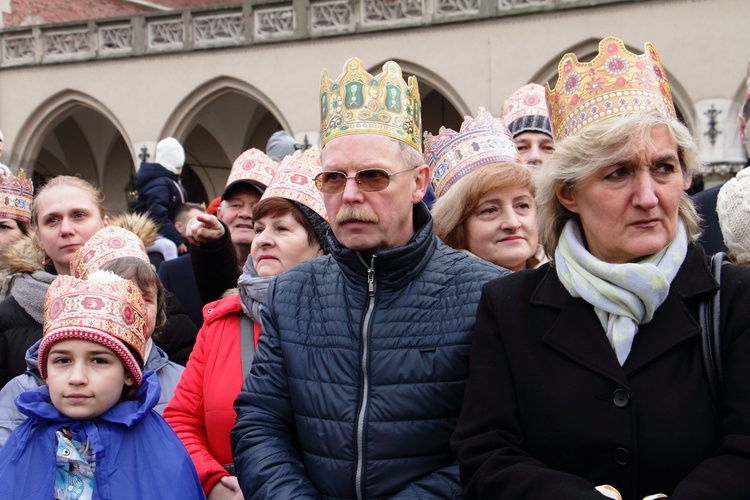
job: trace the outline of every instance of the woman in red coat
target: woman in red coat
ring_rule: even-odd
[[[176,432],[188,450],[194,462],[208,500],[242,498],[234,473],[230,434],[236,416],[233,405],[249,369],[253,351],[260,336],[260,311],[268,284],[278,274],[306,260],[322,255],[327,247],[326,234],[328,227],[325,210],[319,192],[314,186],[314,177],[320,170],[319,153],[315,149],[287,156],[281,164],[278,172],[253,211],[255,233],[250,254],[238,283],[239,292],[204,306],[204,322],[186,368],[170,403],[164,411],[164,417]],[[307,179],[307,183],[300,183],[300,179]]]

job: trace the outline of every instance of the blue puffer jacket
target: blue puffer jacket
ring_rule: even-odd
[[[138,193],[136,202],[133,207],[133,213],[146,214],[158,225],[159,234],[171,240],[178,246],[185,241],[172,222],[175,208],[186,201],[186,191],[179,181],[178,175],[171,172],[160,164],[143,162],[140,167],[134,179],[134,186]]]
[[[263,332],[250,374],[235,405],[238,415],[232,438],[236,468],[245,498],[454,498],[462,496],[457,467],[448,445],[460,410],[468,373],[468,356],[482,284],[503,274],[504,270],[444,246],[433,234],[430,214],[422,203],[415,207],[414,217],[417,233],[406,246],[379,252],[370,257],[346,249],[329,234],[331,255],[308,261],[279,276],[269,289],[263,319]]]

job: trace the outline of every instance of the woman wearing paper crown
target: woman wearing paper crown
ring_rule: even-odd
[[[430,167],[438,198],[432,210],[435,234],[450,246],[513,271],[537,267],[547,260],[539,242],[534,199],[535,189],[531,173],[521,162],[516,146],[506,126],[480,107],[477,118],[466,118],[459,133],[442,127],[438,136],[425,137],[425,161]]]
[[[177,433],[192,456],[208,498],[242,498],[234,472],[230,435],[236,416],[233,406],[251,362],[260,334],[260,309],[268,286],[275,276],[304,261],[327,253],[326,233],[328,226],[322,198],[314,183],[314,177],[321,169],[318,149],[312,148],[285,157],[253,212],[255,234],[250,253],[238,282],[239,293],[209,304],[204,309],[204,323],[186,370],[176,389],[175,396],[165,410],[164,417]]]
[[[617,38],[606,38],[599,43],[600,53],[590,62],[579,62],[573,53],[562,56],[556,88],[547,92],[557,150],[537,179],[540,234],[551,265],[493,281],[486,286],[479,307],[470,365],[470,377],[460,418],[451,443],[461,466],[462,480],[469,498],[618,498],[633,500],[663,494],[676,499],[746,499],[750,490],[750,363],[750,270],[727,265],[722,268],[719,335],[723,358],[716,371],[724,376],[721,386],[712,385],[715,372],[704,368],[699,317],[702,302],[711,299],[719,286],[712,277],[706,255],[693,243],[699,232],[699,222],[685,190],[700,164],[697,147],[686,128],[676,120],[667,78],[655,48],[647,43],[644,55],[632,54]]]
[[[8,268],[2,253],[7,246],[22,237],[28,235],[31,210],[31,202],[33,195],[33,184],[26,176],[22,169],[17,176],[10,175],[0,179],[0,297],[5,298],[5,278],[8,273]]]

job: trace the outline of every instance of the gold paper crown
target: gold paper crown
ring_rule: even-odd
[[[43,340],[39,348],[39,366],[43,378],[46,378],[46,360],[50,347],[58,342],[75,339],[95,342],[112,350],[123,363],[138,386],[141,381],[141,367],[145,352],[146,310],[142,296],[134,283],[109,273],[100,271],[104,281],[94,281],[94,276],[89,280],[81,280],[69,275],[58,276],[49,287],[44,302]],[[129,347],[140,356],[140,363],[128,348]]]
[[[334,82],[329,79],[328,70],[324,69],[321,75],[320,103],[321,107],[321,142],[323,147],[331,139],[350,134],[378,134],[393,138],[411,146],[421,153],[421,107],[417,79],[413,76],[409,77],[408,86],[403,79],[401,69],[397,63],[389,60],[383,65],[383,72],[376,76],[370,75],[365,69],[361,59],[351,58],[346,62],[342,75]]]
[[[134,257],[150,264],[145,246],[138,236],[126,229],[110,225],[99,230],[80,248],[71,256],[70,265],[71,275],[81,279],[87,279],[90,273],[98,270],[108,262],[121,257]]]
[[[425,162],[429,165],[436,196],[440,197],[461,178],[470,172],[483,166],[499,162],[521,163],[516,146],[505,124],[480,107],[476,118],[466,117],[460,128],[460,133],[442,126],[437,137],[425,132]]]
[[[252,148],[242,153],[234,162],[230,172],[222,198],[223,199],[230,187],[239,182],[244,182],[249,183],[261,188],[261,191],[267,187],[275,174],[278,167],[278,163],[274,161],[261,151],[254,148]]]
[[[261,198],[261,200],[273,197],[279,197],[294,201],[306,206],[328,221],[327,215],[320,191],[315,186],[315,177],[321,170],[320,153],[316,147],[310,147],[303,152],[298,150],[291,155],[286,156],[281,162],[276,174]]]
[[[535,83],[529,83],[516,90],[503,104],[501,110],[502,119],[514,137],[521,133],[530,131],[551,134],[551,128],[546,100],[545,90],[543,86]]]
[[[600,41],[598,55],[589,62],[579,62],[575,54],[569,53],[564,55],[558,66],[558,79],[553,91],[547,83],[547,101],[555,140],[559,141],[577,133],[590,124],[612,116],[654,109],[673,119],[676,115],[667,78],[658,53],[651,43],[645,43],[645,52],[640,55],[630,52],[619,38],[607,37]]]
[[[0,218],[6,218],[15,220],[26,223],[30,223],[31,204],[33,196],[33,183],[27,178],[23,169],[20,169],[17,176],[9,175],[0,185]]]

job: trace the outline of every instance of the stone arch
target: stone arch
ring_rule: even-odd
[[[37,185],[56,175],[78,175],[98,185],[104,192],[107,202],[107,210],[113,213],[128,209],[124,188],[134,171],[135,160],[124,128],[117,118],[103,103],[84,93],[68,89],[55,94],[37,107],[23,124],[14,144],[12,161],[27,170]]]
[[[598,46],[601,38],[589,38],[571,46],[567,49],[560,52],[536,72],[529,81],[543,85],[548,82],[551,88],[555,86],[558,75],[558,65],[564,54],[572,52],[578,57],[579,61],[589,61],[598,54]],[[688,128],[694,134],[698,123],[693,102],[685,88],[670,71],[669,67],[665,65],[665,69],[668,77],[672,95],[678,117]],[[626,43],[627,49],[634,53],[638,54],[643,52],[643,46],[633,46]]]
[[[465,101],[448,81],[430,69],[413,62],[394,58],[401,68],[405,79],[412,75],[416,76],[419,85],[422,108],[422,132],[438,133],[441,125],[459,131],[464,116],[474,114],[477,110],[471,111]],[[388,60],[384,60],[370,70],[371,74],[379,74],[382,70],[382,66]]]
[[[290,130],[289,124],[277,106],[261,91],[247,82],[226,76],[221,76],[208,81],[193,91],[180,102],[163,127],[160,137],[173,136],[183,144],[186,154],[186,166],[183,171],[183,180],[191,201],[206,202],[222,193],[232,163],[242,152],[251,147],[265,150],[267,141],[271,134],[278,130]]]

